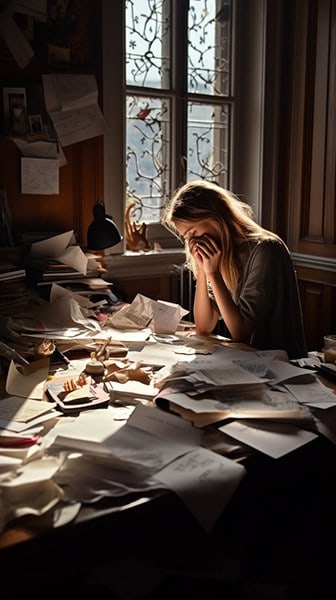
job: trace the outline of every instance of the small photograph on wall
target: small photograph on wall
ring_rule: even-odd
[[[14,136],[21,137],[25,137],[27,126],[27,107],[26,92],[25,88],[3,88],[3,104],[5,133]]]
[[[34,114],[32,115],[28,115],[28,121],[29,125],[27,129],[27,134],[26,136],[27,142],[32,142],[38,140],[48,140],[48,132],[43,122],[42,116],[39,114]]]

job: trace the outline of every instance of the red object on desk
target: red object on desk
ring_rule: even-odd
[[[0,434],[0,447],[6,447],[27,446],[31,446],[39,441],[39,435],[29,436],[25,436],[5,435],[1,436]]]

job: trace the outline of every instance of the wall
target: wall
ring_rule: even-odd
[[[3,118],[1,119],[2,127],[0,138],[0,150],[2,159],[0,163],[0,188],[6,190],[13,223],[15,237],[20,238],[22,232],[33,231],[61,231],[74,229],[79,243],[85,244],[87,227],[92,218],[92,207],[98,198],[103,198],[103,143],[102,136],[97,137],[63,148],[67,163],[59,169],[59,195],[21,194],[21,176],[20,165],[21,153],[12,139],[4,130]],[[78,22],[75,32],[68,35],[65,41],[70,46],[71,60],[69,64],[59,66],[49,62],[47,50],[54,41],[56,26],[49,23],[43,25],[32,19],[27,20],[26,26],[29,31],[29,42],[35,53],[34,57],[24,69],[19,67],[1,38],[0,41],[0,63],[1,83],[3,87],[22,87],[28,90],[33,86],[41,86],[43,73],[94,73],[99,89],[101,84],[100,11],[100,3],[87,0],[78,0],[71,5],[75,8],[76,18]],[[68,26],[64,19],[61,24],[57,20],[58,28]]]
[[[322,348],[323,334],[336,332],[336,179],[335,175],[336,157],[336,82],[335,75],[336,53],[336,0],[319,0],[313,2],[309,1],[283,2],[283,46],[282,97],[279,140],[278,189],[278,219],[283,225],[296,267],[301,296],[308,349]]]

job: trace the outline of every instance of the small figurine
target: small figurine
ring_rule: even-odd
[[[86,365],[85,370],[86,373],[93,375],[103,375],[105,370],[104,363],[97,359],[96,354],[95,352],[91,352],[90,355],[90,359]]]
[[[147,229],[147,225],[145,223],[139,224],[130,221],[130,215],[131,211],[136,205],[135,201],[128,205],[125,215],[125,225],[126,245],[126,249],[134,251],[147,251],[151,249],[151,248],[146,236]]]

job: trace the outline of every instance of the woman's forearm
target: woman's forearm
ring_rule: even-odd
[[[216,273],[208,276],[217,305],[221,315],[234,341],[248,341],[253,330],[253,324],[242,316],[237,306],[234,302],[230,293],[223,279],[220,274]]]
[[[200,333],[211,333],[213,330],[218,320],[219,316],[217,312],[214,308],[209,297],[207,283],[207,281],[203,273],[198,275],[195,292],[193,311],[194,313],[194,319],[196,330]]]

